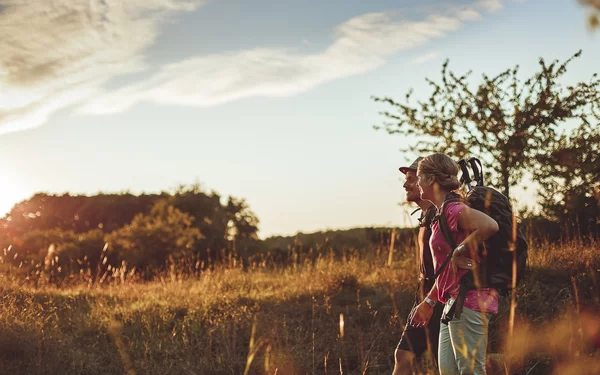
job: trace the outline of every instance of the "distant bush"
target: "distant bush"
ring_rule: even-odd
[[[199,229],[193,226],[194,217],[175,208],[166,201],[158,201],[148,215],[139,214],[127,225],[106,236],[108,247],[107,255],[111,263],[118,266],[125,261],[128,267],[134,267],[145,272],[148,277],[152,277],[154,272],[162,270],[165,266],[167,259],[175,260],[192,257],[196,248],[196,244],[203,236]]]

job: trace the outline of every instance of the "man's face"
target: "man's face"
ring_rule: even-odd
[[[406,200],[410,202],[417,202],[421,200],[420,191],[417,185],[417,180],[416,171],[410,170],[406,172],[406,180],[403,186],[406,192]]]

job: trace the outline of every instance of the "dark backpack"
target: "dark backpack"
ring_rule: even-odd
[[[461,278],[461,284],[467,284],[469,289],[480,287],[487,287],[496,289],[501,294],[506,295],[513,287],[513,270],[516,270],[516,286],[523,279],[528,257],[528,245],[522,232],[516,222],[510,202],[506,196],[493,188],[484,186],[480,160],[470,158],[469,163],[474,171],[476,186],[472,186],[467,163],[463,161],[459,162],[462,172],[461,181],[469,186],[469,190],[465,198],[451,192],[442,206],[439,221],[440,230],[453,249],[457,247],[450,232],[444,213],[445,205],[451,202],[461,201],[470,207],[485,213],[498,223],[499,231],[482,244],[479,249],[481,262],[478,270],[480,285],[475,285],[473,270]]]

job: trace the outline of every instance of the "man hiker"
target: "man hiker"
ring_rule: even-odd
[[[434,273],[434,267],[429,244],[431,233],[430,224],[436,213],[435,206],[428,201],[421,200],[420,193],[417,183],[417,173],[418,162],[424,158],[418,157],[409,167],[400,167],[399,169],[406,177],[403,187],[406,192],[406,200],[417,204],[421,210],[420,225],[418,238],[420,281],[419,289],[415,297],[415,304],[407,320],[406,326],[395,352],[395,365],[392,375],[412,374],[412,369],[415,359],[418,359],[429,350],[435,362],[437,358],[441,314],[443,309],[443,304],[434,302],[425,297],[435,282],[430,280]],[[411,325],[412,313],[420,303],[428,303],[434,311],[431,318],[425,326],[417,327]]]

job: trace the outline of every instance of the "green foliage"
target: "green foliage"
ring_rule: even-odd
[[[310,233],[299,233],[293,236],[274,236],[263,240],[263,250],[253,258],[265,258],[271,263],[280,264],[290,264],[296,261],[307,261],[314,262],[321,258],[345,259],[349,258],[364,259],[375,259],[382,256],[388,257],[390,251],[392,232],[394,233],[394,247],[392,251],[392,255],[399,253],[405,256],[405,251],[413,251],[416,240],[417,231],[413,228],[355,228],[344,230],[333,230]]]
[[[18,268],[18,274],[21,278],[32,277],[36,279],[44,275],[57,282],[68,276],[76,275],[83,271],[87,272],[97,267],[100,262],[104,243],[104,233],[98,229],[82,233],[76,233],[72,231],[65,231],[58,229],[34,230],[25,234],[16,240],[9,246],[5,248],[0,259],[2,263],[10,264]]]
[[[276,236],[270,237],[264,240],[265,246],[269,249],[274,250],[279,249],[284,250],[292,247],[296,247],[307,251],[311,248],[330,248],[337,251],[345,249],[362,249],[366,250],[379,246],[384,248],[389,247],[392,228],[377,228],[370,227],[366,228],[355,228],[343,230],[336,230],[322,231],[311,233],[299,233],[293,236]],[[416,235],[416,230],[409,228],[396,228],[396,247],[403,246]]]
[[[136,214],[149,212],[154,203],[166,195],[145,194],[137,196],[130,194],[101,194],[90,196],[65,194],[61,195],[52,195],[44,193],[38,193],[28,199],[15,205],[4,219],[6,229],[13,235],[18,236],[33,230],[41,230],[58,229],[80,233],[99,228],[108,233],[129,223]]]
[[[203,260],[219,260],[223,250],[227,248],[228,252],[232,248],[240,252],[247,252],[256,248],[257,244],[258,219],[250,209],[245,200],[229,197],[226,204],[221,204],[221,198],[217,193],[203,194],[197,184],[188,187],[182,186],[178,188],[174,195],[168,198],[168,202],[182,211],[188,213],[194,217],[194,226],[198,228],[204,237],[196,243],[195,253],[203,253]]]
[[[163,200],[156,203],[149,214],[139,214],[135,216],[131,223],[113,232],[106,237],[109,247],[108,255],[119,262],[125,261],[128,267],[135,267],[149,273],[164,268],[166,259],[170,258],[175,260],[193,256],[196,244],[202,237],[200,230],[193,226],[194,217],[168,204],[168,200]]]
[[[574,129],[571,134],[562,136],[555,140],[551,147],[553,151],[547,154],[539,155],[537,159],[539,167],[534,170],[534,175],[542,187],[539,192],[544,215],[550,219],[559,220],[570,226],[569,230],[579,230],[583,233],[597,232],[600,224],[600,197],[595,197],[595,191],[600,185],[600,126],[585,123]]]
[[[250,210],[245,200],[243,199],[238,199],[230,197],[225,207],[225,212],[227,213],[228,223],[228,234],[230,238],[238,240],[248,240],[257,239],[258,219]]]
[[[10,250],[7,250],[6,259],[17,265],[23,263],[32,265],[43,262],[51,245],[53,245],[57,248],[62,249],[70,246],[77,241],[77,235],[71,231],[63,231],[59,229],[53,229],[51,230],[33,230],[25,234],[11,245]]]
[[[168,203],[182,212],[187,213],[193,217],[193,224],[202,233],[203,237],[196,244],[196,251],[210,251],[214,260],[217,253],[223,249],[228,248],[227,229],[229,218],[226,208],[222,205],[220,196],[214,192],[209,194],[203,193],[198,185],[180,186],[172,196],[168,197]]]
[[[36,194],[29,199],[19,203],[0,221],[0,248],[5,248],[4,260],[22,267],[23,272],[40,272],[52,245],[52,266],[56,271],[60,266],[60,273],[82,270],[95,276],[99,270],[99,263],[104,262],[103,266],[121,267],[124,260],[129,268],[135,267],[148,275],[164,267],[167,261],[176,262],[187,256],[207,265],[234,251],[246,254],[257,250],[261,244],[257,238],[258,222],[245,200],[231,197],[224,204],[219,194],[203,192],[198,185],[182,186],[172,193],[132,195],[128,194],[101,194],[93,196]],[[111,243],[108,253],[103,253],[105,241]]]
[[[447,153],[458,159],[472,155],[483,159],[493,170],[491,185],[501,187],[505,195],[509,195],[510,187],[518,183],[526,170],[532,170],[537,167],[537,157],[546,153],[556,137],[559,127],[570,121],[588,123],[593,111],[600,103],[600,81],[595,74],[589,82],[579,82],[573,85],[565,85],[561,81],[573,59],[580,56],[580,52],[561,64],[557,59],[548,65],[543,58],[539,60],[540,70],[524,82],[519,79],[519,66],[507,70],[493,77],[484,74],[481,82],[473,89],[469,84],[470,71],[463,75],[457,75],[448,69],[448,60],[443,64],[441,83],[427,79],[433,91],[428,99],[411,104],[412,90],[407,93],[405,103],[399,103],[390,98],[374,98],[375,101],[387,103],[393,107],[394,112],[382,112],[386,119],[383,126],[391,135],[396,133],[409,136],[417,140],[406,149],[420,154],[435,152]]]

